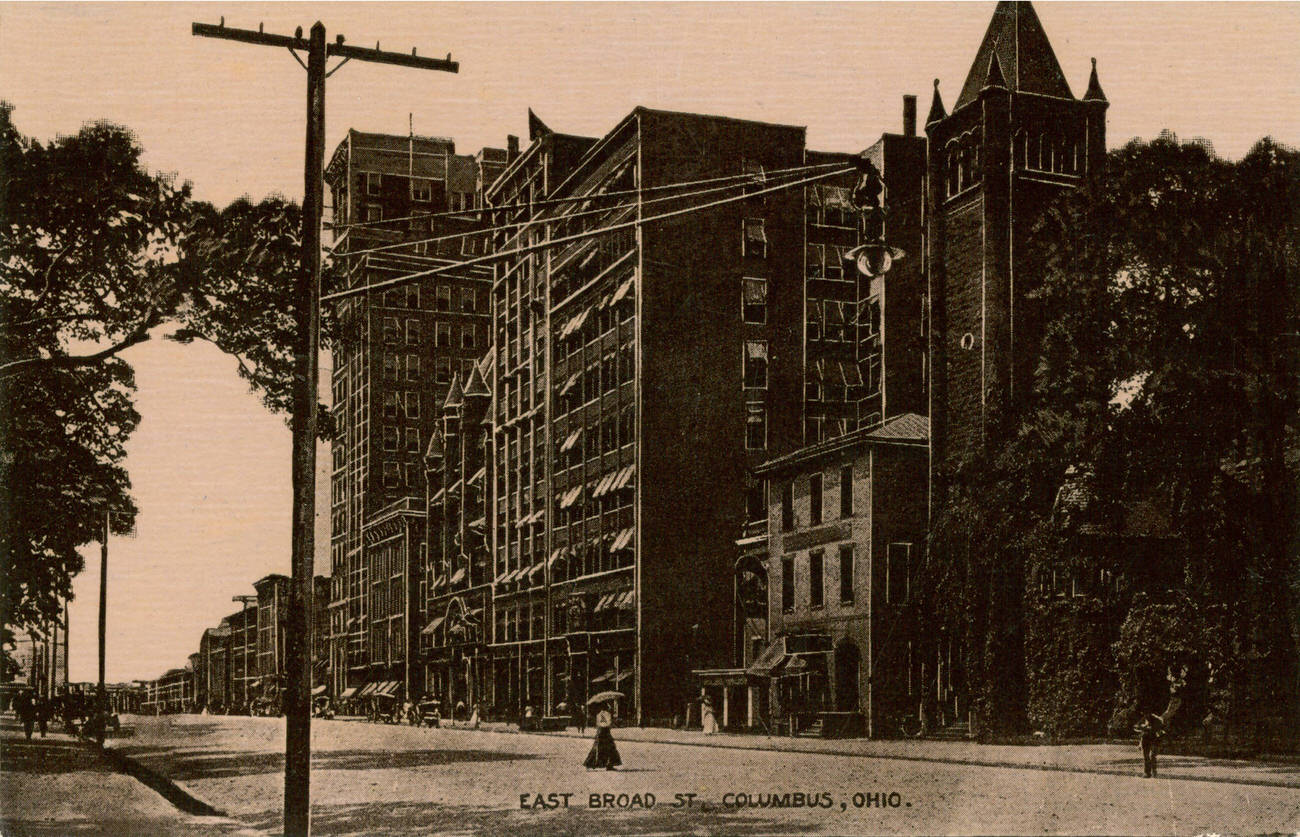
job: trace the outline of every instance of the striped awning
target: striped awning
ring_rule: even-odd
[[[582,435],[584,430],[583,426],[577,426],[566,438],[560,448],[560,453],[565,453],[574,447]]]
[[[634,530],[631,526],[620,531],[615,538],[610,548],[613,553],[625,548],[628,548],[631,544],[634,533]]]
[[[580,484],[572,488],[563,495],[560,504],[560,509],[566,509],[572,506],[579,498],[583,490],[584,486]]]
[[[610,305],[616,305],[627,296],[629,292],[632,288],[635,280],[635,274],[624,281],[613,294],[610,300]]]

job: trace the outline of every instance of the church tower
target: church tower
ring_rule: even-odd
[[[1075,99],[1031,3],[1003,1],[998,6],[951,112],[945,111],[937,79],[926,127],[928,142],[927,249],[933,464],[939,470],[990,443],[991,421],[1030,383],[1032,351],[1040,318],[1034,312],[1026,277],[1016,274],[1035,221],[1061,190],[1073,188],[1104,160],[1106,100],[1094,69],[1084,99]]]

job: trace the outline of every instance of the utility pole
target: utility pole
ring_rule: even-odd
[[[449,59],[433,59],[391,52],[346,46],[342,35],[327,46],[325,26],[318,21],[311,27],[309,40],[303,38],[301,28],[291,37],[224,27],[224,17],[219,25],[193,23],[192,35],[225,39],[266,46],[286,47],[307,71],[307,114],[302,246],[302,268],[295,294],[296,329],[292,429],[293,469],[292,564],[286,656],[286,757],[284,803],[284,833],[289,837],[305,837],[310,834],[310,745],[311,631],[314,565],[315,451],[317,432],[319,325],[325,112],[325,84],[327,77],[351,59],[457,73],[459,65]],[[338,56],[343,60],[331,70],[326,69],[327,56]],[[308,53],[306,64],[298,56],[298,49]]]
[[[101,541],[101,554],[98,625],[98,679],[95,711],[102,714],[106,696],[105,671],[106,620],[107,590],[108,544],[110,529],[111,511],[106,508],[104,512],[103,530]],[[101,717],[96,724],[96,737],[98,744],[103,745],[106,724]]]

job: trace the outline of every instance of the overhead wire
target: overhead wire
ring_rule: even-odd
[[[630,196],[728,181],[804,171],[808,171],[836,166],[841,163],[825,163],[811,165],[769,170],[761,173],[744,173],[627,190],[619,190],[597,194],[545,199],[529,202],[528,206],[534,208],[605,198]],[[370,221],[352,222],[344,224],[325,223],[326,227],[335,230],[380,226],[391,223],[442,218],[457,218],[472,220],[468,216],[484,213],[508,211],[519,207],[510,206],[486,206],[481,208],[417,214]]]
[[[398,250],[407,247],[426,245],[502,232],[533,225],[541,225],[551,221],[565,221],[574,218],[603,214],[636,206],[637,202],[628,202],[544,218],[536,218],[458,233],[450,233],[428,238],[408,240],[338,253],[337,243],[334,248],[327,248],[326,252],[343,257]],[[743,188],[752,184],[744,181],[737,183],[652,198],[639,202],[643,205],[672,201]],[[752,182],[762,176],[763,183],[768,179],[766,175],[749,175]]]
[[[469,259],[438,267],[335,292],[321,296],[321,301],[326,302],[347,298],[403,284],[413,280],[446,273],[454,269],[480,264],[485,264],[613,232],[709,209],[850,173],[856,170],[853,166],[815,175],[792,182],[715,200],[704,204],[670,211],[646,218],[640,218],[512,249]]]

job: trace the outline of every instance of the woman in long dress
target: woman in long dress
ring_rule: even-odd
[[[717,722],[713,706],[709,697],[707,695],[702,698],[701,707],[702,729],[704,734],[709,735],[716,734],[719,728]]]
[[[612,737],[612,715],[608,706],[603,704],[596,717],[596,737],[583,765],[588,769],[597,769],[604,768],[608,770],[613,770],[621,764],[621,759]]]

